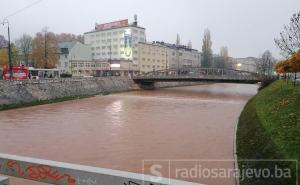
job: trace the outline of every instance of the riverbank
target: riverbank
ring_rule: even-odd
[[[282,161],[278,162],[273,161],[272,164],[270,162],[254,161],[240,161],[247,159],[261,160],[262,159],[274,160],[278,159],[287,160],[300,160],[300,86],[295,87],[282,81],[276,81],[261,91],[248,102],[240,116],[237,131],[237,153],[240,171],[246,168],[261,168],[266,167],[274,171],[274,164],[277,164],[281,167],[288,167],[292,169],[293,173],[292,178],[248,178],[240,181],[240,185],[257,185],[262,184],[266,185],[281,184],[295,184],[296,179],[295,175],[297,171],[296,161],[292,161],[286,162]]]
[[[45,104],[54,103],[64,101],[84,98],[89,97],[96,95],[106,95],[112,93],[124,92],[129,91],[136,90],[140,90],[139,86],[129,77],[100,77],[98,78],[71,78],[51,79],[35,80],[13,81],[8,81],[0,80],[0,111],[9,109]],[[182,86],[195,85],[200,83],[190,82],[160,82],[155,84],[155,88],[162,88]]]

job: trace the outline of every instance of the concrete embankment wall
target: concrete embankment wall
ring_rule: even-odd
[[[0,80],[0,106],[5,105],[23,103],[27,103],[44,100],[52,100],[60,98],[69,97],[84,96],[100,94],[119,92],[126,91],[135,90],[139,89],[138,85],[134,83],[132,79],[128,77],[107,77],[103,78],[99,77],[100,78],[73,78],[51,79],[35,80],[13,81],[8,81]],[[182,86],[189,85],[195,85],[195,83],[187,82],[161,82],[154,85],[159,88],[168,87]]]

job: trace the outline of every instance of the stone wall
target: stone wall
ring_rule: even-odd
[[[83,96],[109,93],[126,91],[135,90],[139,89],[138,85],[134,83],[132,79],[128,77],[101,77],[97,78],[70,78],[52,79],[34,80],[12,81],[8,81],[0,80],[0,105],[5,105],[20,103],[27,103],[42,100],[51,100],[59,98],[78,96]],[[190,85],[195,85],[195,83],[187,82],[160,82],[155,84],[156,88],[170,87]]]

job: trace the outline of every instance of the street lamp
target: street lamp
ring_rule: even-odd
[[[4,19],[2,23],[1,23],[2,25],[7,24],[8,26],[8,49],[9,65],[9,70],[10,80],[13,76],[13,72],[12,69],[13,65],[12,67],[11,55],[11,51],[10,36],[10,32],[9,23],[8,19]]]
[[[111,62],[112,58],[112,47],[111,49],[112,45],[110,41],[109,52],[110,56],[109,61],[110,68],[109,69],[109,76],[111,76],[112,72],[111,74],[112,70],[111,66],[112,64],[112,60]]]
[[[166,75],[168,75],[168,70],[167,72],[168,64],[168,58],[167,47],[166,49],[166,61],[165,62],[166,66],[165,67]]]

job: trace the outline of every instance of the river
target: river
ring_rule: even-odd
[[[257,92],[257,85],[235,84],[208,84],[196,86],[169,88],[150,91],[143,90],[77,100],[17,109],[0,112],[0,152],[40,158],[121,170],[141,173],[144,167],[145,173],[150,173],[149,168],[152,164],[159,163],[163,165],[181,166],[193,168],[197,163],[207,167],[221,166],[228,168],[233,168],[233,161],[222,162],[217,160],[233,160],[233,150],[234,128],[240,113],[248,99]],[[215,185],[234,185],[234,178],[217,179],[179,176],[173,171],[169,173],[173,178]],[[39,184],[27,181],[12,179],[11,184],[28,185]],[[169,168],[162,168],[162,175],[168,176]]]

